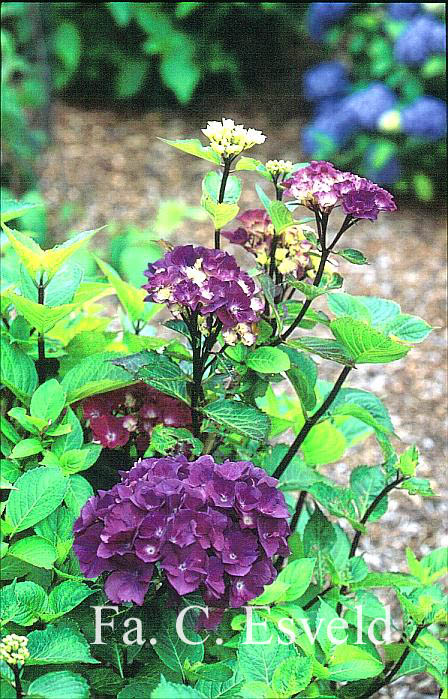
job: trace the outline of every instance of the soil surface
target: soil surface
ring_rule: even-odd
[[[372,524],[360,547],[372,569],[406,570],[405,547],[410,546],[419,557],[437,546],[448,545],[448,512],[446,466],[446,392],[446,229],[444,216],[439,207],[424,211],[403,206],[394,214],[380,216],[378,224],[362,223],[344,235],[344,247],[361,248],[371,263],[367,268],[341,262],[340,270],[345,278],[344,289],[349,293],[374,295],[393,299],[401,304],[403,312],[419,315],[436,328],[427,340],[400,361],[385,365],[363,365],[350,376],[350,385],[375,392],[387,405],[403,448],[415,441],[421,452],[419,475],[430,479],[437,498],[410,497],[403,492],[391,496],[389,511],[378,524]],[[41,188],[49,207],[49,221],[56,239],[63,237],[57,215],[58,209],[65,202],[73,202],[80,212],[76,225],[78,231],[94,228],[113,221],[145,227],[153,219],[161,200],[180,198],[193,205],[199,204],[202,175],[209,169],[207,162],[184,154],[157,140],[158,136],[166,138],[197,137],[208,119],[220,118],[221,113],[249,126],[262,130],[268,137],[264,145],[253,150],[253,155],[263,160],[271,158],[302,160],[299,145],[300,118],[289,116],[285,121],[274,111],[258,110],[251,105],[231,104],[222,112],[212,105],[188,116],[160,112],[126,115],[105,111],[88,111],[58,103],[54,110],[53,142],[42,158],[40,170]],[[402,679],[378,695],[398,699],[418,699],[438,696],[434,684],[429,677]],[[381,457],[372,439],[356,449],[344,462],[327,468],[345,483],[350,470],[357,463],[378,463]],[[189,223],[169,240],[173,243],[191,242],[212,245],[212,231],[208,223]],[[254,187],[255,176],[243,173],[245,185],[241,202],[241,209],[259,207]],[[331,379],[336,373],[322,362],[322,377]]]

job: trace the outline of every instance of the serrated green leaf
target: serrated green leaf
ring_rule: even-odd
[[[89,482],[82,476],[76,474],[68,477],[67,489],[64,495],[64,501],[71,512],[78,518],[81,509],[87,500],[94,494],[93,489]]]
[[[1,207],[1,224],[6,223],[13,219],[20,218],[23,214],[27,213],[30,209],[35,208],[37,204],[20,203],[16,201],[10,200],[2,200]]]
[[[72,699],[86,699],[90,696],[88,683],[83,676],[67,671],[59,671],[57,672],[51,672],[41,676],[36,679],[29,685],[26,697],[33,699],[60,699],[64,697]]]
[[[376,658],[371,655],[365,650],[354,645],[343,644],[335,647],[330,657],[328,665],[331,679],[343,682],[349,682],[378,676],[384,669],[383,664]]]
[[[346,366],[354,366],[354,361],[342,343],[335,340],[313,337],[306,337],[288,341],[288,346],[314,354]]]
[[[60,505],[66,493],[68,482],[59,470],[54,468],[39,467],[24,473],[15,483],[17,490],[11,492],[7,503],[6,514],[14,533],[22,531],[37,523],[46,517]]]
[[[355,363],[385,363],[398,360],[405,356],[409,351],[411,347],[395,342],[372,327],[361,321],[345,316],[331,322],[330,328],[337,341],[342,344]]]
[[[62,381],[62,386],[65,390],[67,394],[67,403],[70,404],[92,395],[116,389],[132,384],[134,381],[124,369],[114,365],[111,360],[115,359],[119,357],[119,353],[97,353],[83,359],[74,367],[67,372]]]
[[[199,139],[183,139],[171,140],[159,138],[159,140],[184,152],[209,161],[215,164],[220,164],[221,160],[220,156],[216,153],[208,146],[203,146]]]
[[[51,621],[64,615],[76,607],[88,597],[95,593],[85,584],[80,582],[67,580],[61,583],[52,589],[48,597],[47,609],[40,616],[46,621]]]
[[[202,190],[204,194],[210,196],[214,202],[218,202],[223,173],[222,172],[210,171],[205,176],[202,183]],[[230,175],[227,180],[224,195],[223,203],[228,204],[237,204],[241,195],[242,185],[240,178]]]
[[[0,601],[2,612],[2,625],[11,621],[22,626],[29,626],[36,622],[47,603],[47,595],[42,587],[31,581],[19,582],[15,582],[0,589]],[[2,564],[3,565],[5,559],[3,559]]]
[[[312,662],[311,658],[305,657],[291,657],[282,661],[274,672],[272,680],[272,689],[280,696],[290,697],[304,690],[310,684],[313,673]]]
[[[264,413],[255,408],[240,401],[222,399],[214,401],[203,408],[203,413],[209,418],[225,429],[239,433],[259,441],[264,440],[267,436],[270,425],[268,416]]]
[[[37,374],[33,360],[27,355],[16,345],[10,345],[4,337],[0,337],[1,363],[1,380],[10,391],[15,394],[20,401],[28,404],[33,393],[38,383],[38,379]]]
[[[22,440],[17,444],[14,447],[10,455],[11,458],[16,459],[20,459],[25,458],[29,456],[37,454],[41,452],[43,448],[41,443],[39,439],[35,438],[28,438]]]
[[[291,213],[284,203],[279,201],[272,201],[269,208],[269,212],[276,234],[279,234],[286,229],[294,225],[295,223]]]
[[[96,262],[111,285],[115,290],[119,300],[124,309],[129,315],[130,319],[134,322],[136,322],[144,317],[145,310],[144,305],[144,299],[147,293],[142,289],[138,289],[121,279],[120,275],[107,263],[95,256],[94,257]]]
[[[289,370],[291,365],[290,360],[287,353],[275,347],[260,347],[251,351],[246,361],[247,366],[253,370],[262,373],[278,373]]]
[[[81,662],[84,663],[98,663],[91,655],[88,642],[81,633],[73,628],[68,626],[48,624],[45,630],[31,632],[28,637],[28,649],[30,653],[30,657],[27,661],[27,665],[42,665]]]
[[[204,193],[201,198],[201,205],[211,218],[216,229],[220,229],[236,217],[239,211],[239,208],[237,204],[227,203],[216,203],[208,193]]]
[[[12,544],[9,548],[8,554],[13,556],[30,564],[40,568],[51,569],[57,557],[57,553],[52,544],[42,537],[36,536],[28,536]]]
[[[347,248],[337,252],[339,256],[353,264],[360,265],[364,265],[369,264],[367,259],[364,254],[360,251],[355,249]]]
[[[32,397],[30,405],[30,412],[32,417],[40,417],[48,422],[57,420],[65,405],[66,396],[66,392],[56,379],[50,379],[38,387]]]

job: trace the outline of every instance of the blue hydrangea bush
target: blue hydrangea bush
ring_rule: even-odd
[[[385,186],[392,186],[396,192],[409,194],[423,201],[431,201],[442,191],[445,169],[446,102],[445,79],[446,28],[444,20],[444,5],[439,3],[343,3],[309,3],[307,25],[310,37],[327,47],[329,58],[304,73],[303,94],[313,108],[313,118],[302,133],[302,145],[306,155],[318,159],[333,159],[339,167],[349,167]]]
[[[203,137],[164,141],[212,167],[203,177],[201,205],[210,220],[210,240],[199,240],[193,231],[177,248],[164,241],[165,252],[149,264],[137,288],[97,256],[98,273],[87,277],[71,257],[100,232],[80,233],[51,249],[43,249],[19,223],[28,207],[6,201],[1,214],[8,274],[2,290],[1,515],[1,621],[0,664],[2,697],[164,699],[325,697],[329,699],[368,699],[403,676],[429,673],[441,697],[448,698],[443,631],[447,618],[440,580],[447,572],[447,549],[437,549],[419,558],[409,547],[392,571],[369,568],[363,553],[370,524],[382,520],[396,489],[417,497],[435,497],[428,480],[418,477],[418,446],[399,446],[388,410],[377,396],[346,383],[358,365],[399,362],[433,329],[392,300],[346,294],[337,261],[363,266],[367,261],[361,250],[343,247],[344,232],[355,227],[361,241],[380,217],[394,216],[394,196],[376,183],[323,160],[297,164],[280,159],[263,162],[245,154],[267,138],[260,131],[225,120],[208,122]],[[345,486],[333,480],[334,465],[364,440],[376,440],[380,462],[353,467]],[[258,208],[240,212],[243,178],[257,178]],[[334,383],[318,378],[322,362],[334,367]]]

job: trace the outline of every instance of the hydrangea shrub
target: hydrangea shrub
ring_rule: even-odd
[[[430,201],[442,192],[445,169],[446,104],[445,77],[446,28],[443,16],[444,6],[439,3],[364,3],[362,7],[357,3],[309,3],[307,19],[308,30],[312,39],[327,46],[329,59],[306,71],[303,82],[303,95],[312,106],[314,116],[302,133],[302,145],[306,155],[319,159],[334,159],[339,167],[351,167],[382,185],[391,186],[398,192],[411,194],[424,201]]]
[[[245,153],[264,143],[265,135],[224,118],[202,129],[208,143],[192,137],[166,143],[214,166],[202,180],[201,205],[212,223],[210,240],[170,247],[157,261],[150,261],[136,288],[98,257],[98,276],[86,279],[70,258],[93,238],[97,231],[85,232],[50,250],[42,249],[28,233],[9,227],[26,211],[19,204],[1,211],[11,281],[2,293],[2,437],[1,486],[4,493],[1,515],[1,691],[6,697],[156,699],[221,697],[369,699],[404,675],[428,672],[446,699],[445,645],[440,632],[446,621],[446,604],[439,581],[447,572],[446,549],[435,549],[419,559],[410,548],[392,571],[370,570],[361,552],[370,523],[381,521],[395,490],[422,497],[434,497],[429,481],[417,476],[419,453],[415,444],[395,450],[394,427],[386,407],[375,394],[346,385],[351,372],[361,364],[385,364],[402,359],[433,330],[424,320],[402,311],[393,300],[346,294],[337,263],[342,259],[357,266],[368,263],[362,251],[341,246],[344,233],[355,226],[360,240],[379,217],[394,216],[394,196],[374,182],[322,160],[299,164],[279,159],[263,162]],[[365,439],[376,440],[382,455],[380,463],[355,466],[345,486],[332,479],[333,464]],[[241,175],[263,179],[256,187],[260,205],[240,213]],[[321,361],[335,367],[334,384],[319,379]],[[108,301],[113,295],[120,305],[120,327]],[[327,304],[325,312],[312,306],[318,297]]]

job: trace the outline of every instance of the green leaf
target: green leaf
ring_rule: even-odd
[[[408,479],[401,484],[401,489],[408,491],[410,495],[420,495],[424,497],[434,497],[434,493],[432,489],[430,481],[428,479],[418,478],[413,478]]]
[[[15,483],[17,490],[11,492],[7,503],[6,514],[7,518],[11,524],[13,533],[20,532],[32,526],[46,517],[60,505],[66,493],[68,482],[58,469],[42,467],[38,467],[24,473]]]
[[[209,195],[217,204],[222,180],[222,172],[209,171],[203,180],[202,185],[202,190],[205,195]],[[239,200],[242,189],[242,182],[237,176],[230,175],[227,180],[224,195],[223,203],[236,204]]]
[[[41,616],[45,621],[51,621],[67,613],[76,607],[88,597],[92,595],[95,591],[90,589],[86,584],[80,582],[67,580],[54,587],[49,594],[47,607],[45,611]]]
[[[269,211],[275,231],[277,235],[286,229],[294,225],[295,222],[291,213],[284,203],[279,201],[272,201],[270,204]]]
[[[123,99],[132,97],[138,93],[141,89],[148,73],[149,65],[149,59],[142,57],[130,57],[126,56],[119,64],[118,70],[115,77],[115,92],[118,98]]]
[[[37,454],[41,452],[43,448],[41,443],[39,439],[35,438],[28,438],[22,440],[16,445],[14,447],[10,455],[11,458],[16,459],[20,459],[25,458],[29,456]]]
[[[58,456],[60,456],[64,453],[73,449],[79,449],[83,444],[83,433],[81,425],[77,417],[71,408],[68,408],[64,420],[62,424],[66,424],[71,427],[71,431],[53,441],[52,452]]]
[[[128,25],[132,17],[133,11],[133,6],[128,2],[107,2],[106,4],[116,23],[120,27],[124,27]]]
[[[129,283],[122,280],[120,276],[109,264],[94,256],[96,262],[101,270],[115,290],[119,300],[124,309],[129,315],[130,318],[134,323],[143,318],[145,313],[144,300],[146,294],[143,289],[137,289]]]
[[[17,577],[18,578],[25,576],[32,570],[32,566],[7,554],[1,559],[0,574],[0,580],[11,580]]]
[[[117,699],[141,699],[144,697],[152,697],[151,691],[155,688],[153,683],[142,681],[133,681],[129,684],[125,686],[122,690],[117,693]],[[112,695],[115,696],[116,692]]]
[[[180,150],[195,156],[209,161],[219,165],[221,161],[221,157],[208,146],[203,146],[199,139],[185,139],[171,140],[160,138],[158,139],[163,142]]]
[[[186,383],[189,379],[175,362],[171,361],[168,357],[151,350],[144,350],[143,352],[113,360],[113,364],[123,368],[137,379],[141,380],[161,392],[178,398],[187,403],[189,402],[186,391]]]
[[[339,392],[329,409],[327,414],[336,415],[351,415],[371,426],[376,430],[382,433],[389,434],[393,434],[394,430],[388,411],[380,399],[372,393],[360,389],[348,388],[342,388]],[[325,396],[329,393],[333,385],[328,382],[320,382],[319,386],[324,389]]]
[[[66,304],[59,306],[55,306],[51,307],[39,304],[31,300],[18,295],[10,291],[7,295],[9,299],[19,313],[23,315],[26,320],[40,333],[46,333],[60,321],[69,315],[78,308],[78,304]]]
[[[369,264],[367,259],[361,251],[351,248],[347,248],[337,252],[337,254],[341,257],[353,264],[358,265],[364,265]]]
[[[87,663],[98,663],[90,654],[90,649],[87,641],[81,633],[73,628],[66,626],[48,624],[45,630],[31,632],[28,636],[28,649],[30,653],[30,657],[27,661],[27,665],[63,664],[76,662]]]
[[[316,575],[318,579],[318,584],[322,584],[324,571],[324,562],[325,554],[329,552],[336,540],[336,534],[332,524],[323,514],[318,506],[316,505],[313,513],[306,525],[303,536],[304,552],[307,557],[316,557]]]
[[[203,413],[209,418],[225,429],[236,432],[255,440],[262,441],[266,438],[269,431],[270,425],[269,419],[267,415],[259,410],[240,401],[223,399],[219,399],[209,404],[203,408]]]
[[[347,351],[342,343],[334,340],[314,337],[306,337],[294,340],[288,342],[288,346],[314,354],[346,366],[354,366],[354,361]]]
[[[258,196],[261,202],[268,213],[270,213],[270,207],[272,202],[267,196],[262,188],[257,184],[256,183],[255,188]]]
[[[353,524],[357,521],[356,512],[352,502],[353,495],[349,489],[338,486],[325,482],[317,482],[310,487],[309,491],[317,501],[325,507],[330,513],[340,517],[344,517]]]
[[[309,466],[331,463],[340,459],[345,452],[347,447],[347,442],[343,433],[339,430],[328,420],[317,424],[310,430],[301,447],[306,464]]]
[[[255,171],[270,181],[272,181],[272,178],[270,174],[266,169],[265,165],[260,161],[254,158],[243,156],[241,156],[238,160],[235,166],[236,171],[242,170],[251,171]]]
[[[30,409],[31,416],[36,417],[40,417],[48,422],[57,420],[65,405],[66,395],[65,391],[56,379],[50,379],[38,387],[31,400]]]
[[[289,586],[282,599],[286,601],[292,601],[301,597],[307,590],[311,582],[316,561],[314,558],[303,558],[291,562],[281,571],[276,580]]]
[[[162,675],[160,684],[151,692],[151,699],[167,699],[168,697],[171,699],[203,699],[203,695],[201,694],[192,687],[186,685],[174,683],[166,680]]]
[[[27,213],[30,209],[35,208],[37,204],[20,203],[16,201],[10,200],[4,200],[2,197],[1,208],[1,224],[6,223],[13,219],[20,218],[23,214]]]
[[[67,508],[61,505],[43,520],[38,523],[35,527],[36,534],[50,542],[57,551],[57,557],[58,561],[63,561],[66,557],[71,549],[73,538],[73,525],[75,517]]]
[[[220,229],[236,217],[239,211],[239,208],[237,204],[227,203],[218,203],[213,200],[211,196],[206,193],[204,193],[201,199],[201,205],[209,215],[213,222],[215,229]]]
[[[317,378],[317,367],[315,363],[309,356],[302,352],[297,351],[287,346],[281,348],[288,356],[292,366],[287,375],[299,398],[303,409],[306,411],[312,410],[316,405],[315,387]]]
[[[51,672],[41,676],[36,679],[29,685],[26,697],[30,697],[30,699],[60,699],[65,696],[68,699],[87,699],[90,695],[89,690],[89,686],[85,678],[78,674],[67,671],[60,671],[56,672]]]
[[[87,500],[94,494],[93,489],[89,482],[86,479],[79,475],[72,475],[68,477],[68,482],[67,489],[64,495],[64,501],[71,512],[78,518],[81,509]]]
[[[51,569],[57,557],[57,553],[52,544],[45,539],[38,536],[31,536],[22,539],[12,544],[9,549],[8,554],[35,566],[46,569]]]
[[[274,693],[278,693],[279,696],[285,696],[290,697],[302,691],[310,684],[313,673],[311,658],[305,657],[289,657],[281,662],[279,666],[275,669],[272,680],[272,686]]]
[[[47,602],[47,597],[45,592],[42,587],[30,581],[22,582],[14,582],[0,590],[0,600],[2,612],[2,625],[11,621],[22,626],[28,626],[33,624],[39,619],[41,612],[45,609]],[[2,562],[2,567],[5,559]]]
[[[350,487],[355,496],[355,500],[358,510],[360,519],[362,519],[370,505],[386,486],[386,480],[382,469],[378,466],[364,466],[362,465],[355,468],[352,472],[350,478]],[[368,521],[377,521],[387,510],[387,497],[384,497],[377,506],[370,516]]]
[[[340,682],[349,682],[378,676],[383,670],[383,664],[366,651],[354,645],[343,644],[335,647],[330,657],[328,665],[331,679]]]
[[[92,395],[109,391],[129,385],[133,382],[128,373],[118,366],[116,366],[110,361],[118,357],[118,353],[97,353],[83,359],[74,367],[67,372],[62,381],[62,386],[67,394],[67,403],[70,404]]]
[[[354,363],[386,363],[400,359],[409,352],[410,347],[395,342],[365,323],[346,316],[338,319],[331,322],[330,328],[337,341],[342,344],[353,359]]]
[[[245,643],[246,638],[240,643],[238,651],[238,666],[242,676],[248,681],[259,681],[270,684],[276,669],[282,661],[291,656],[296,656],[295,652],[290,646],[279,644],[279,635],[275,627],[271,622],[263,620],[259,613],[254,612],[253,616],[252,633],[253,643]]]
[[[261,274],[257,276],[257,280],[262,288],[265,298],[274,314],[277,322],[278,330],[280,333],[283,326],[282,320],[278,309],[278,305],[275,300],[276,286],[273,280],[269,276],[268,274]]]
[[[409,476],[414,476],[417,467],[419,462],[419,452],[416,444],[412,445],[401,454],[399,460],[397,467],[404,475]]]
[[[192,663],[203,660],[204,654],[204,648],[202,643],[195,645],[189,645],[182,641],[177,633],[176,626],[177,615],[173,611],[168,611],[163,618],[163,624],[154,649],[159,657],[165,665],[171,669],[181,673],[184,677],[184,664],[187,659]],[[189,625],[185,622],[185,634],[191,641],[196,642],[201,641],[201,637],[195,632],[193,628],[187,628]]]
[[[403,341],[414,343],[422,342],[432,331],[432,327],[422,319],[416,316],[405,314],[401,314],[384,327],[384,332],[388,335]]]
[[[369,573],[361,582],[352,585],[352,589],[362,589],[373,588],[392,587],[398,589],[420,586],[420,581],[413,576],[404,573],[392,572],[380,573],[382,572],[377,572],[373,573]]]
[[[246,363],[249,368],[260,373],[279,373],[290,369],[291,364],[287,353],[275,347],[259,347],[252,351],[248,357]]]
[[[33,393],[38,383],[38,379],[37,374],[33,360],[27,355],[16,345],[10,345],[4,337],[0,337],[1,365],[1,382],[24,403],[28,404]]]
[[[317,632],[317,638],[327,660],[331,650],[335,645],[331,640],[329,636],[328,629],[329,626],[334,620],[339,619],[339,616],[333,608],[322,599],[321,598],[319,605],[316,618],[316,624],[320,623]],[[332,635],[339,641],[346,639],[346,632],[343,628],[331,627]]]

